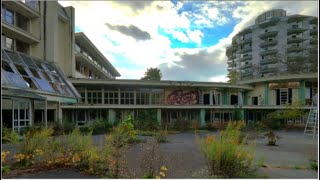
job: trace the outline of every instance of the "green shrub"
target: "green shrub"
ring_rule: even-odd
[[[2,143],[17,143],[19,140],[19,135],[16,131],[12,131],[12,129],[7,128],[3,128],[2,131]]]
[[[71,133],[75,127],[75,124],[74,123],[67,120],[62,120],[62,123],[58,122],[52,122],[48,124],[48,128],[49,127],[53,128],[54,132],[53,133],[54,136],[57,136]]]
[[[143,110],[139,111],[139,112],[136,118],[135,117],[134,125],[137,129],[141,130],[150,131],[158,130],[160,126],[159,127],[159,123],[157,119],[157,111],[154,109],[149,109],[147,110]]]
[[[214,136],[207,136],[207,138],[200,140],[200,144],[201,150],[205,157],[206,158],[210,176],[214,175],[218,177],[225,178],[234,178],[245,177],[254,172],[255,171],[254,160],[254,153],[252,148],[245,147],[245,142],[246,138],[241,139],[241,134],[240,130],[245,124],[241,121],[228,122],[226,130],[220,132],[217,138]],[[239,145],[239,141],[241,142]]]
[[[182,131],[186,131],[190,129],[191,127],[191,121],[185,120],[180,119],[182,118],[178,118],[173,124],[173,129],[175,130]]]
[[[163,130],[164,131],[158,131],[160,132],[156,133],[155,139],[157,143],[164,143],[168,142],[167,135],[168,134],[167,131]]]
[[[94,121],[93,121],[88,124],[89,131],[90,130],[92,130],[92,134],[94,135],[99,134],[104,134],[108,132],[110,132],[111,128],[112,128],[112,124],[109,123],[108,120],[99,119]]]
[[[156,134],[156,131],[141,131],[141,130],[137,132],[138,135],[145,136],[156,136],[157,132]]]

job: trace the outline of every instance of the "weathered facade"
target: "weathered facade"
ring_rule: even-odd
[[[289,104],[300,100],[303,104],[303,109],[309,109],[314,96],[318,90],[318,80],[317,73],[309,73],[260,77],[248,79],[244,78],[236,84],[208,82],[180,81],[116,80],[121,75],[93,44],[83,32],[74,33],[74,9],[70,7],[63,7],[56,2],[29,1],[25,3],[20,1],[3,1],[2,18],[2,57],[1,82],[2,98],[2,126],[18,130],[29,125],[59,121],[72,121],[78,126],[85,126],[88,122],[101,119],[113,122],[120,120],[127,115],[137,116],[141,110],[148,109],[155,110],[159,124],[172,124],[178,119],[186,121],[198,121],[202,127],[209,123],[224,123],[235,118],[239,118],[249,121],[263,120],[268,112],[284,108]],[[238,52],[237,48],[229,47],[226,52],[230,60],[232,52]],[[262,63],[255,54],[242,60],[249,58]],[[310,21],[314,26],[314,18],[307,17],[301,19]],[[261,52],[250,48],[253,54]],[[243,53],[249,52],[244,48],[239,50]],[[235,117],[236,109],[241,117]],[[303,124],[303,119],[295,122]],[[245,40],[242,45],[250,41]],[[244,34],[250,31],[244,30]],[[268,23],[263,26],[269,27]],[[235,42],[239,43],[236,37]],[[284,11],[274,11],[280,13]],[[258,18],[260,24],[260,20],[262,16]],[[250,69],[254,69],[246,65]]]

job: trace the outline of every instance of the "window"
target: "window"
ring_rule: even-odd
[[[105,91],[105,102],[103,103],[108,104],[117,104],[119,103],[118,92],[119,91]]]
[[[298,28],[300,26],[298,24],[294,24],[293,23],[292,28]]]
[[[291,104],[292,100],[292,89],[290,88],[283,88],[279,89],[276,89],[276,105],[280,105]]]
[[[26,17],[18,13],[16,13],[16,26],[26,31],[28,31],[28,25],[29,19]]]
[[[268,29],[265,29],[265,32],[268,32]]]
[[[6,48],[12,50],[14,50],[15,44],[13,43],[15,43],[13,39],[5,36],[3,36],[4,46]]]
[[[102,102],[102,92],[100,91],[91,91],[87,92],[88,103],[91,104],[101,104]]]
[[[37,0],[26,0],[26,2],[25,3],[30,7],[36,10],[39,10],[39,1]]]
[[[136,103],[139,105],[144,105],[149,104],[149,100],[150,94],[147,92],[137,92],[136,95]]]
[[[134,104],[134,95],[133,91],[121,91],[120,96],[120,100],[121,98],[120,104]]]
[[[258,105],[258,97],[256,96],[254,97],[252,97],[251,100],[252,100],[251,104],[254,105]]]
[[[29,51],[29,45],[26,43],[22,42],[18,40],[16,40],[16,50],[23,53],[28,53]]]
[[[3,20],[7,23],[12,24],[10,25],[14,25],[14,13],[13,11],[8,9],[5,7],[2,8],[3,12],[2,11],[3,15]]]
[[[8,63],[9,62],[3,61],[2,62],[2,69],[8,72],[14,73],[14,72]]]

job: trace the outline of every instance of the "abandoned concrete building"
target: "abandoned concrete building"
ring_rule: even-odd
[[[37,123],[42,123],[46,126],[51,122],[73,121],[77,126],[85,126],[87,122],[102,119],[114,122],[129,114],[134,117],[143,109],[155,109],[159,123],[171,123],[179,118],[187,121],[198,120],[203,127],[208,123],[223,123],[233,119],[235,108],[240,111],[241,119],[248,121],[263,120],[268,112],[283,108],[287,108],[286,104],[296,101],[302,101],[306,110],[311,108],[311,99],[318,91],[318,80],[317,73],[283,74],[276,76],[257,77],[249,79],[241,79],[237,84],[208,82],[182,81],[170,81],[166,80],[156,81],[115,79],[121,75],[108,60],[95,46],[83,32],[75,33],[74,7],[62,7],[57,1],[2,1],[2,33],[1,60],[2,64],[1,75],[2,104],[1,115],[2,127],[11,128],[18,131],[22,128]],[[313,32],[317,28],[314,18],[310,18]],[[304,124],[304,120],[299,119],[292,122]],[[229,47],[226,52],[228,56],[231,51]],[[297,17],[291,21],[301,21]],[[304,31],[312,31],[308,29]]]

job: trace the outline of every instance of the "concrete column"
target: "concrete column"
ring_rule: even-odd
[[[121,97],[120,94],[121,96],[120,89],[120,88],[118,88],[118,103],[120,106],[121,102]]]
[[[243,93],[242,92],[238,92],[238,105],[243,105]]]
[[[222,96],[223,94],[223,105],[229,105],[228,99],[230,99],[228,97],[229,93],[228,89],[226,89],[224,90]]]
[[[108,112],[108,120],[111,124],[115,124],[114,123],[116,119],[116,115],[115,110],[111,109],[109,109]]]
[[[88,104],[88,100],[87,87],[85,85],[85,104]]]
[[[247,91],[244,91],[243,94],[243,105],[248,105],[248,100]]]
[[[47,99],[45,99],[44,104],[44,116],[45,128],[47,128]]]
[[[136,96],[137,98],[136,94],[136,90],[134,88],[134,105],[136,105],[136,98],[137,100]]]
[[[205,109],[200,109],[200,123],[201,127],[205,127],[206,126],[205,117]]]
[[[305,80],[301,80],[300,83],[299,94],[300,100],[304,106],[305,103],[305,88],[306,90],[305,84]]]
[[[210,91],[210,95],[209,99],[210,101],[210,105],[213,105],[213,98],[212,100],[213,96],[213,93],[211,89]]]
[[[104,100],[105,102],[105,99],[104,86],[102,86],[102,97],[101,95],[102,100],[102,104],[105,104]]]
[[[57,117],[60,124],[62,124],[62,111],[61,106],[59,101],[57,110],[58,112],[58,117]]]
[[[245,120],[244,114],[244,110],[242,109],[241,108],[240,113],[241,120]]]
[[[160,126],[161,124],[161,109],[157,109],[157,120],[159,124]]]
[[[267,105],[265,106],[269,105],[269,84],[270,83],[266,82],[264,84],[264,104],[262,105]]]

